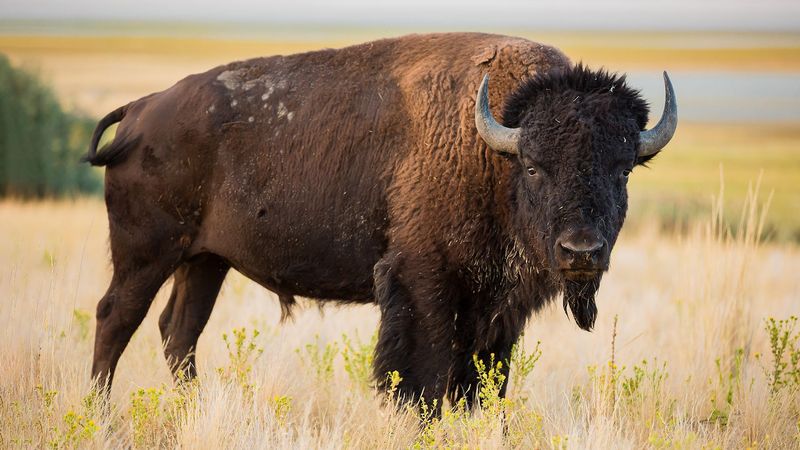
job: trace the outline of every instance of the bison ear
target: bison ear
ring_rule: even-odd
[[[646,167],[648,167],[648,163],[660,153],[655,153],[650,155],[642,156],[637,156],[635,163],[635,165],[640,165]]]
[[[496,45],[491,45],[479,51],[477,54],[473,55],[471,59],[476,66],[480,66],[481,64],[490,63],[495,58],[497,51]]]

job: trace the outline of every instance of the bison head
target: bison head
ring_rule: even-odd
[[[627,208],[627,181],[633,169],[654,157],[671,139],[677,124],[677,109],[671,83],[665,72],[666,104],[661,119],[653,129],[645,130],[649,107],[636,90],[627,87],[624,76],[616,76],[603,71],[592,71],[579,65],[565,71],[540,75],[525,82],[507,99],[504,115],[504,125],[497,123],[490,112],[488,101],[488,76],[484,77],[477,96],[475,118],[479,134],[491,148],[508,156],[514,165],[513,192],[515,234],[525,247],[547,266],[562,288],[565,310],[569,306],[578,325],[587,331],[593,327],[597,311],[594,297],[625,217]]]

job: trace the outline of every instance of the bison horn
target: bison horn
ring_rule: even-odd
[[[661,118],[654,128],[640,132],[639,137],[639,149],[638,153],[640,157],[650,156],[659,152],[662,148],[666,146],[673,136],[676,130],[678,117],[677,112],[677,106],[672,84],[666,72],[663,73],[666,95],[664,109]]]
[[[488,81],[489,77],[487,73],[484,77],[479,88],[476,100],[475,119],[476,126],[479,134],[489,147],[496,151],[513,154],[518,154],[518,144],[520,136],[520,130],[517,128],[508,128],[498,123],[494,118],[489,107],[488,92]]]

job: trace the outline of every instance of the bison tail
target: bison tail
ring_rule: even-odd
[[[93,133],[87,155],[80,160],[87,162],[94,166],[105,166],[112,162],[126,146],[115,146],[115,149],[106,150],[107,146],[102,149],[100,153],[97,152],[97,147],[102,136],[105,130],[110,126],[121,121],[125,116],[129,105],[125,105],[114,110],[101,119],[97,125]],[[119,151],[115,151],[118,147]]]

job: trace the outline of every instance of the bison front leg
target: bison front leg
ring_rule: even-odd
[[[375,297],[381,309],[381,320],[375,353],[374,374],[379,388],[386,392],[391,388],[389,375],[396,370],[402,379],[397,388],[396,397],[403,403],[416,403],[424,401],[429,412],[436,416],[440,414],[442,400],[446,391],[452,361],[451,348],[453,340],[452,313],[449,306],[454,303],[446,296],[450,289],[442,280],[422,280],[418,278],[412,281],[396,271],[396,261],[384,261],[377,263],[375,270]],[[436,272],[423,270],[424,274]]]
[[[477,370],[476,359],[481,362],[487,371],[491,369],[493,363],[495,370],[500,363],[499,374],[503,377],[504,381],[500,387],[499,396],[504,399],[509,379],[511,352],[514,344],[519,338],[524,322],[515,320],[512,314],[486,326],[478,327],[485,335],[478,336],[474,333],[458,333],[457,347],[452,377],[448,392],[448,398],[452,404],[456,404],[463,397],[469,410],[479,402],[480,382],[480,375]],[[464,322],[457,323],[457,327],[466,329],[469,323],[480,323],[480,318],[468,318]]]

